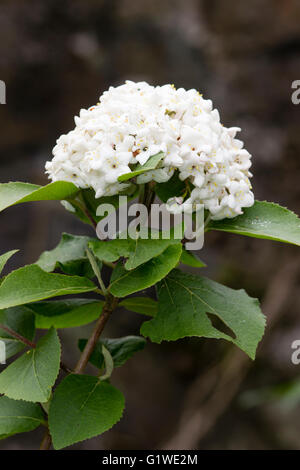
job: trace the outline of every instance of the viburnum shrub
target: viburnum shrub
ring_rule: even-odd
[[[167,233],[157,231],[154,238],[148,226],[137,223],[130,232],[117,230],[114,238],[106,239],[98,229],[107,219],[99,209],[103,203],[117,209],[122,196],[133,202],[136,198],[150,211],[156,197],[174,217],[186,212],[194,219],[199,206],[203,208],[204,218],[202,229],[206,236],[214,230],[300,245],[300,222],[295,214],[274,203],[255,201],[250,182],[251,156],[236,137],[239,127],[226,128],[221,124],[218,111],[195,90],[176,89],[173,85],[154,87],[144,83],[127,82],[102,94],[98,104],[80,112],[74,130],[59,138],[53,150],[54,158],[46,164],[46,170],[52,182],[44,187],[22,182],[0,183],[0,210],[25,202],[49,200],[62,201],[63,206],[81,220],[95,228],[95,237],[63,234],[60,242],[53,250],[44,252],[34,264],[25,266],[0,279],[0,340],[5,344],[6,358],[19,356],[0,373],[0,439],[41,426],[47,427],[41,447],[60,449],[103,433],[120,420],[124,407],[124,398],[121,392],[110,384],[111,373],[146,345],[146,338],[157,343],[191,337],[224,339],[233,343],[254,359],[257,346],[263,335],[265,322],[258,300],[248,296],[244,290],[233,290],[202,276],[187,273],[179,269],[180,264],[201,268],[206,265],[188,247],[186,236],[175,237],[175,226]],[[107,321],[118,306],[148,317],[141,327],[141,336],[128,336],[121,338],[100,338]],[[78,342],[78,362],[73,369],[61,362],[61,346],[57,329],[81,326],[95,321],[91,336]],[[0,255],[0,273],[8,260],[17,250]],[[111,269],[110,281],[105,283],[101,273],[104,264]],[[88,361],[98,370],[93,376],[84,374]],[[147,296],[146,288],[156,285],[156,299]],[[34,340],[36,329],[47,330],[38,341]],[[62,295],[64,300],[48,300]],[[91,298],[79,296],[91,292]]]

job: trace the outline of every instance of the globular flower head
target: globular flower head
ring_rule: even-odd
[[[251,155],[243,148],[243,142],[235,138],[236,134],[240,129],[236,127],[226,128],[221,124],[218,111],[213,108],[211,100],[206,100],[195,90],[175,89],[174,85],[167,85],[154,87],[144,82],[136,83],[129,81],[117,88],[111,87],[101,96],[98,104],[86,110],[82,109],[79,116],[75,116],[75,128],[66,135],[61,136],[53,150],[54,159],[46,164],[46,170],[52,181],[63,180],[72,182],[80,188],[94,188],[97,197],[115,195],[126,189],[130,183],[122,183],[118,181],[119,176],[132,172],[138,164],[143,165],[154,155],[162,151],[164,156],[155,170],[141,174],[136,179],[137,184],[153,181],[160,183],[168,181],[177,170],[179,178],[190,182],[191,192],[179,206],[183,207],[185,203],[202,204],[210,213],[212,219],[221,219],[227,217],[234,217],[242,213],[242,208],[253,205],[254,199],[249,179],[253,175],[249,172]]]

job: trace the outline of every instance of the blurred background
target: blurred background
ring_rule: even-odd
[[[299,129],[300,107],[291,103],[292,82],[300,78],[300,2],[296,0],[158,0],[11,0],[2,0],[0,7],[0,77],[7,85],[7,104],[0,106],[1,135],[0,156],[0,183],[15,180],[46,184],[44,165],[58,136],[74,127],[73,117],[80,109],[96,103],[100,94],[111,85],[118,85],[127,79],[147,81],[155,85],[174,83],[176,87],[196,88],[220,110],[223,123],[227,126],[239,125],[243,130],[240,137],[253,155],[254,191],[257,199],[275,201],[300,214],[300,134]],[[209,233],[200,256],[209,265],[202,273],[235,288],[245,288],[250,295],[259,297],[268,320],[266,334],[259,348],[257,359],[254,363],[234,347],[217,340],[191,339],[159,345],[150,344],[113,375],[113,382],[126,395],[127,405],[123,420],[112,430],[99,437],[74,446],[82,449],[300,449],[300,367],[291,363],[291,343],[300,337],[300,249],[269,241],[250,239],[222,233]],[[21,250],[8,264],[8,270],[36,261],[41,251],[55,247],[63,231],[83,235],[91,232],[90,228],[79,223],[57,203],[47,202],[14,207],[0,215],[0,253],[17,248]],[[142,317],[120,309],[106,328],[105,336],[115,337],[138,333]],[[88,336],[89,326],[59,332],[64,342],[64,361],[73,366],[77,360],[76,338]],[[0,449],[32,449],[39,446],[42,432],[38,430],[1,441]]]

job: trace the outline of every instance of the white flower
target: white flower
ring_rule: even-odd
[[[179,203],[173,198],[168,205],[172,211],[181,210],[184,204],[202,204],[210,212],[211,218],[216,220],[241,214],[242,208],[251,206],[254,202],[254,198],[249,180],[252,175],[249,171],[251,164],[251,155],[243,147],[243,142],[235,138],[240,129],[236,127],[226,128],[220,122],[219,112],[213,108],[211,100],[206,100],[195,90],[175,89],[174,85],[167,85],[154,87],[144,82],[136,83],[129,81],[118,87],[111,87],[103,93],[98,104],[86,110],[82,109],[75,119],[75,128],[58,139],[53,151],[54,158],[46,164],[46,171],[52,181],[62,180],[70,181],[81,188],[94,188],[97,198],[106,195],[115,195],[127,188],[129,183],[118,183],[119,176],[134,171],[137,164],[144,165],[150,157],[160,152],[164,152],[164,157],[155,170],[141,174],[136,179],[137,184],[153,181],[160,183],[168,181],[177,169],[180,180],[188,180],[192,185],[191,194]]]
[[[176,215],[182,213],[184,207],[183,202],[183,198],[181,197],[172,197],[167,201],[166,206],[167,210],[171,213]]]

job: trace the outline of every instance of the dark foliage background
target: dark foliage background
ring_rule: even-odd
[[[299,107],[291,103],[291,82],[300,78],[300,4],[298,0],[140,0],[9,0],[2,0],[0,7],[0,78],[7,83],[7,104],[0,106],[1,134],[0,157],[0,181],[18,180],[46,184],[43,168],[57,137],[73,127],[73,117],[80,109],[98,101],[98,96],[111,84],[116,85],[127,79],[146,80],[154,84],[174,83],[178,87],[197,88],[219,108],[225,125],[240,125],[243,129],[241,136],[253,156],[254,188],[257,199],[273,200],[300,213]],[[113,381],[127,396],[127,406],[124,418],[114,429],[102,436],[75,446],[87,449],[145,449],[169,447],[173,448],[226,449],[276,449],[300,447],[300,393],[292,400],[280,395],[276,401],[268,397],[260,403],[261,394],[249,395],[249,391],[259,391],[297,379],[300,368],[291,363],[291,341],[300,339],[299,252],[295,247],[212,232],[207,238],[201,257],[209,264],[205,274],[235,288],[245,287],[249,293],[262,299],[269,326],[256,360],[253,364],[241,353],[223,342],[192,339],[172,344],[150,345],[114,374]],[[84,234],[91,231],[67,214],[59,203],[37,203],[13,208],[0,215],[0,252],[19,247],[22,251],[9,262],[9,270],[34,261],[42,251],[56,245],[62,231]],[[106,329],[107,337],[138,333],[141,317],[119,310]],[[74,365],[77,355],[74,339],[88,335],[91,326],[60,332],[65,344],[64,351],[65,361]],[[38,446],[42,433],[38,431],[1,441],[0,449],[30,449]]]

